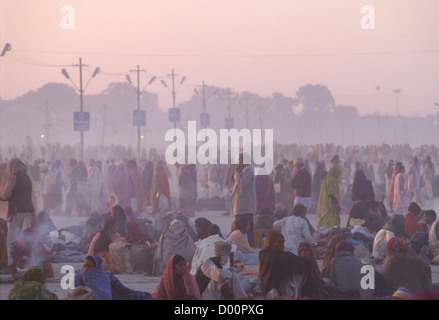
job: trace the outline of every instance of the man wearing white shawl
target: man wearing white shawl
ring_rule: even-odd
[[[214,243],[213,248],[215,257],[205,260],[198,269],[195,277],[200,287],[201,296],[203,300],[233,300],[246,298],[248,295],[244,288],[243,277],[238,274],[234,271],[224,266],[228,259],[231,251],[231,245],[227,242],[222,240]]]

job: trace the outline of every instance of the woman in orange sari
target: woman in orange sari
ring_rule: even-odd
[[[169,258],[163,275],[162,275],[156,288],[152,295],[154,299],[161,300],[178,300],[192,298],[201,299],[200,291],[197,283],[194,277],[189,272],[190,269],[187,264],[185,258],[177,254]]]

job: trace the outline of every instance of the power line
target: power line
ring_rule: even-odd
[[[106,53],[98,52],[73,52],[51,51],[42,51],[20,50],[18,52],[53,54],[79,55],[122,56],[129,56],[160,57],[205,58],[271,58],[294,57],[308,57],[331,56],[353,56],[376,55],[408,54],[439,53],[439,50],[417,50],[395,51],[360,52],[351,52],[317,53],[309,53],[299,54],[301,53],[291,54],[164,54],[142,53],[118,53],[104,52]]]

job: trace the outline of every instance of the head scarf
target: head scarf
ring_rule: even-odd
[[[58,297],[47,288],[45,284],[45,271],[42,267],[38,266],[33,266],[23,273],[19,279],[14,285],[8,296],[8,300],[58,300]]]
[[[405,250],[405,244],[404,240],[398,237],[393,237],[391,238],[390,238],[386,245],[387,253],[403,253]]]
[[[396,237],[400,237],[405,236],[405,232],[404,228],[405,220],[404,215],[400,214],[395,214],[390,217],[388,222],[383,226],[383,229],[386,230],[390,231],[394,233]]]
[[[231,244],[225,241],[218,241],[213,244],[213,246],[214,256],[217,257],[223,256],[227,256],[229,255],[231,251]]]
[[[311,261],[314,269],[314,273],[317,278],[321,279],[321,273],[316,260],[312,246],[307,242],[300,242],[297,248],[298,255],[306,258]],[[301,255],[300,253],[303,249],[304,248],[305,248],[307,253],[306,255]]]
[[[351,253],[352,255],[354,252],[354,247],[351,242],[350,242],[347,240],[342,240],[338,242],[335,248],[335,252],[347,251]]]
[[[175,255],[174,255],[169,258],[165,270],[155,290],[152,294],[154,299],[167,300],[174,300],[181,299],[181,297],[176,297],[175,293],[178,291],[175,286],[174,271],[172,266]],[[186,290],[186,294],[189,296],[193,296],[201,300],[201,297],[198,285],[195,279],[189,272],[189,268],[188,267],[185,274],[183,277],[183,284]]]
[[[416,252],[418,254],[423,246],[428,246],[429,244],[429,237],[427,233],[418,231],[414,233],[410,240],[410,243],[413,248]]]
[[[93,259],[96,265],[96,269],[78,272],[75,276],[75,288],[81,285],[86,286],[92,289],[96,300],[112,300],[111,285],[110,277],[108,273],[103,269],[102,264],[102,260],[99,256],[95,255],[89,256]]]
[[[269,230],[266,235],[265,243],[264,244],[264,248],[268,248],[272,246],[272,244],[276,242],[277,240],[282,239],[284,240],[284,236],[279,232],[275,230]]]
[[[27,167],[21,160],[17,158],[14,158],[10,160],[9,164],[9,168],[11,173],[15,173],[22,172],[27,173]]]

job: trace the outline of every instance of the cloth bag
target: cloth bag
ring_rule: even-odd
[[[134,257],[132,249],[132,244],[125,242],[114,242],[109,245],[110,265],[110,273],[133,273],[135,270]]]

